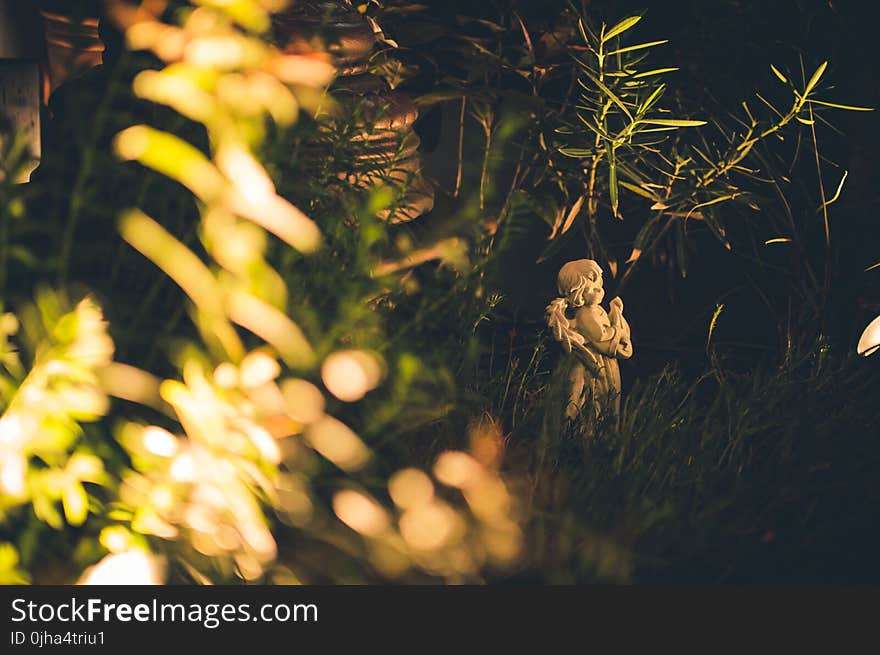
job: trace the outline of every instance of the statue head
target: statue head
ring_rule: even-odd
[[[565,297],[571,307],[580,307],[586,305],[594,305],[602,302],[604,295],[601,267],[593,260],[587,259],[581,259],[566,263],[559,272],[557,280],[558,291],[560,295]]]

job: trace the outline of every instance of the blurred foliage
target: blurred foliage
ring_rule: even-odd
[[[598,11],[571,2],[414,3],[401,0],[339,1],[369,20],[379,42],[369,63],[392,87],[413,94],[422,114],[418,128],[438,194],[434,211],[414,223],[390,224],[411,182],[394,157],[364,167],[365,143],[379,131],[383,115],[335,81],[330,58],[320,50],[281,50],[270,16],[283,2],[150,1],[116,2],[102,29],[108,48],[105,64],[54,92],[43,160],[30,186],[11,183],[28,158],[21,141],[4,139],[0,169],[0,280],[2,357],[0,439],[0,583],[74,581],[311,583],[708,580],[871,579],[876,533],[863,523],[876,506],[877,391],[869,373],[825,339],[830,265],[828,217],[846,184],[842,170],[821,182],[829,169],[814,131],[828,110],[847,109],[825,99],[826,67],[769,68],[778,88],[736,108],[694,112],[663,58],[664,39],[634,38],[647,19],[602,20]],[[546,344],[536,319],[547,299],[532,303],[518,287],[523,279],[544,293],[542,274],[571,254],[599,258],[616,284],[654,291],[633,272],[647,260],[681,278],[700,255],[714,261],[727,245],[758,289],[772,320],[747,319],[778,332],[777,366],[734,372],[722,338],[733,310],[725,297],[712,297],[708,315],[689,313],[703,375],[693,378],[672,368],[642,377],[628,395],[622,426],[597,425],[588,444],[562,423],[565,365]],[[804,162],[818,167],[819,186],[803,178]],[[849,543],[852,560],[828,558]],[[670,295],[680,282],[660,281]]]
[[[396,406],[414,390],[423,368],[414,355],[401,352],[393,370],[380,352],[382,315],[368,309],[347,317],[353,307],[384,302],[401,288],[401,271],[431,260],[453,263],[461,259],[461,244],[446,240],[418,251],[405,247],[400,263],[388,258],[396,249],[375,247],[385,228],[375,216],[391,198],[381,186],[360,191],[347,202],[366,205],[358,228],[327,223],[331,236],[364,242],[361,251],[331,252],[334,242],[322,246],[322,228],[279,193],[256,154],[270,135],[291,126],[303,112],[319,122],[334,106],[324,89],[335,73],[325,54],[285,54],[270,44],[270,3],[248,2],[227,6],[207,3],[178,10],[176,25],[149,14],[130,16],[125,35],[130,49],[151,50],[162,63],[135,74],[132,84],[137,97],[167,106],[203,128],[206,138],[195,142],[143,124],[126,128],[113,141],[117,154],[170,178],[195,197],[198,214],[197,251],[140,210],[127,211],[120,220],[121,235],[184,291],[199,338],[178,340],[171,353],[183,379],[159,379],[136,367],[111,361],[113,347],[96,304],[86,299],[68,314],[60,297],[45,291],[38,299],[38,310],[22,310],[23,332],[38,353],[28,367],[8,350],[2,469],[5,503],[15,506],[31,501],[35,518],[56,529],[65,528],[58,501],[70,526],[86,525],[75,548],[86,562],[108,552],[82,579],[98,582],[121,561],[130,562],[131,582],[164,580],[163,561],[172,579],[209,580],[312,580],[326,575],[337,581],[353,581],[366,574],[396,579],[411,572],[453,581],[478,580],[485,566],[501,567],[517,558],[520,540],[514,504],[494,461],[484,462],[452,449],[436,458],[435,482],[418,468],[384,471],[360,436],[332,414],[337,404],[358,401],[389,376],[394,396],[373,411],[387,430],[396,418]],[[108,413],[107,393],[131,402],[115,419],[114,439],[124,453],[107,472],[100,458],[78,450],[79,423]],[[329,283],[351,301],[335,311],[316,311],[307,292],[291,302],[289,288],[308,290],[315,274],[298,263],[312,257],[325,267],[343,259],[350,270],[336,270]],[[278,547],[271,530],[282,526],[310,543],[320,543],[364,571],[311,562],[294,549],[277,568]],[[88,497],[83,482],[111,487],[101,503]],[[268,259],[281,253],[288,274],[283,278]],[[7,333],[17,329],[16,315],[6,314]],[[16,559],[8,557],[8,576],[15,576]],[[63,263],[75,249],[62,242]],[[26,520],[26,515],[5,513],[6,521]],[[96,520],[85,522],[90,507]],[[325,392],[306,378],[322,382]]]

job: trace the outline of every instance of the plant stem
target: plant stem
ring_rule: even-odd
[[[457,166],[457,171],[455,187],[453,197],[458,197],[460,192],[462,179],[463,159],[464,124],[465,120],[466,104],[466,96],[463,95],[461,99],[461,105],[459,121],[458,157]]]

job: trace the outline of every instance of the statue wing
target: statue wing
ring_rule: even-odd
[[[553,333],[555,339],[561,343],[567,352],[571,352],[573,347],[584,348],[585,338],[581,334],[572,328],[571,323],[566,316],[566,310],[568,305],[566,300],[562,298],[558,298],[546,307],[547,323]]]

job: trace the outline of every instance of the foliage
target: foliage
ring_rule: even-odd
[[[865,519],[876,505],[877,439],[880,429],[874,409],[878,401],[875,374],[856,359],[828,352],[824,357],[800,361],[785,369],[759,368],[745,373],[689,379],[674,367],[639,381],[626,398],[620,430],[601,430],[599,439],[585,445],[575,434],[543,428],[534,475],[534,498],[543,511],[535,515],[545,551],[530,575],[566,583],[606,577],[644,582],[735,582],[776,581],[854,582],[877,579],[880,572],[872,555],[879,541],[875,525]],[[527,418],[520,430],[541,430],[539,415]],[[512,460],[533,457],[510,452]]]
[[[27,156],[17,140],[4,140],[0,182],[3,368],[0,383],[0,582],[103,582],[120,567],[138,582],[400,582],[733,580],[859,577],[845,562],[820,565],[823,555],[854,533],[859,554],[869,553],[876,535],[861,523],[875,505],[876,394],[869,373],[821,340],[828,283],[828,212],[841,195],[846,175],[823,191],[796,177],[814,156],[820,182],[826,165],[815,133],[827,109],[860,110],[824,99],[825,64],[804,76],[771,66],[782,98],[764,93],[734,116],[703,105],[696,116],[662,59],[664,40],[629,39],[644,25],[639,16],[603,23],[597,12],[566,2],[440,3],[431,6],[396,0],[345,3],[367,17],[382,42],[370,63],[394,87],[417,95],[423,149],[439,148],[436,210],[414,224],[388,225],[412,181],[395,156],[364,167],[364,142],[382,130],[383,109],[351,100],[322,51],[285,53],[271,29],[275,0],[223,2],[146,2],[156,13],[119,11],[128,45],[99,70],[55,92],[49,148],[31,186],[10,183]],[[780,336],[779,365],[738,372],[727,366],[723,339],[733,304],[713,296],[706,316],[688,314],[703,375],[640,370],[619,426],[597,425],[588,444],[561,422],[565,367],[546,346],[535,314],[547,303],[546,265],[573,253],[600,258],[617,286],[651,297],[632,272],[646,259],[684,274],[695,254],[716,252],[717,242],[729,246],[747,275],[755,274]],[[527,281],[540,297],[512,296]],[[49,280],[65,291],[41,290]]]
[[[132,568],[148,581],[162,580],[160,559],[168,559],[173,576],[197,580],[312,579],[333,574],[334,567],[315,566],[297,552],[287,555],[283,569],[275,567],[278,549],[270,528],[279,520],[302,541],[332,549],[325,557],[349,558],[367,575],[395,578],[411,572],[453,580],[478,580],[484,565],[501,566],[515,558],[520,538],[510,495],[493,466],[457,450],[439,456],[433,470],[439,487],[421,470],[409,467],[395,473],[376,468],[371,450],[353,430],[329,413],[334,406],[309,378],[319,374],[328,393],[344,403],[357,401],[381,383],[385,360],[353,339],[359,326],[323,314],[331,339],[314,326],[320,352],[290,316],[288,285],[268,260],[270,233],[300,253],[321,259],[321,228],[281,195],[255,154],[269,135],[267,117],[282,128],[293,123],[303,109],[314,115],[331,101],[322,91],[335,72],[324,55],[288,55],[268,44],[269,6],[255,2],[226,7],[201,6],[183,11],[179,27],[141,16],[126,29],[130,47],[152,49],[165,66],[140,72],[133,81],[137,96],[167,105],[207,130],[207,152],[171,133],[143,125],[130,126],[115,138],[116,152],[175,180],[197,198],[201,255],[140,210],[129,210],[120,221],[121,236],[171,278],[187,295],[199,340],[177,345],[175,359],[183,378],[161,381],[139,369],[109,360],[113,349],[96,304],[86,299],[68,314],[57,296],[46,293],[38,301],[46,337],[26,329],[39,354],[26,369],[9,350],[2,464],[4,495],[14,506],[5,520],[27,520],[22,504],[31,500],[36,518],[59,530],[66,526],[55,505],[62,501],[67,524],[87,528],[76,548],[90,553],[111,552],[82,578],[94,582],[121,556],[137,555],[147,565]],[[158,411],[154,420],[127,405],[114,433],[126,463],[105,472],[100,458],[78,451],[78,421],[95,420],[107,412],[107,392]],[[409,266],[380,261],[369,254],[355,261],[354,294],[365,279],[378,279],[384,287],[400,283],[394,273]],[[402,357],[396,393],[404,393],[419,364]],[[109,494],[102,502],[88,498],[83,483],[107,485]],[[7,557],[7,576],[15,576],[15,557]],[[347,281],[337,273],[331,283],[345,290]],[[11,334],[17,320],[10,314],[4,319]],[[96,520],[85,521],[90,507]],[[96,535],[101,546],[87,545]]]

